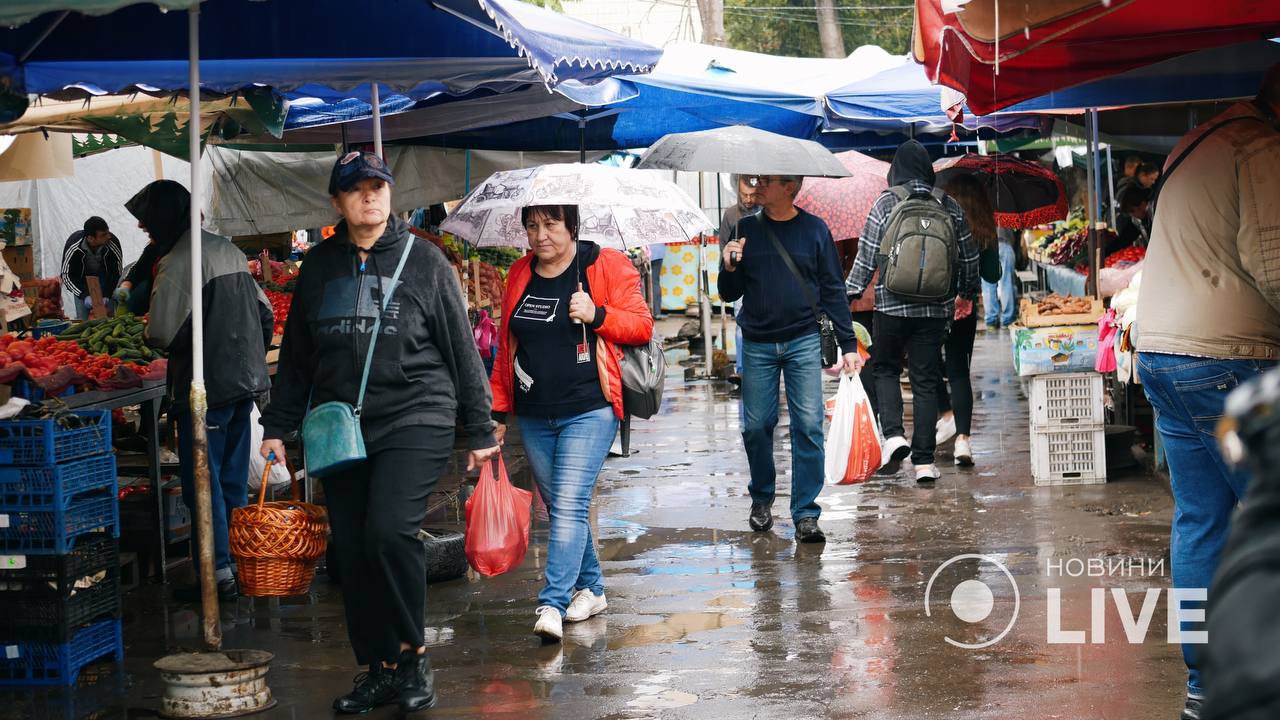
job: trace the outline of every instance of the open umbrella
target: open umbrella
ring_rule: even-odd
[[[643,169],[668,169],[673,170],[754,174],[844,177],[850,173],[831,152],[818,143],[768,132],[745,126],[731,126],[709,130],[666,135],[655,143],[642,155],[637,167]]]
[[[686,241],[700,234],[714,232],[714,227],[690,197],[676,185],[659,174],[593,164],[553,164],[526,169],[498,172],[476,187],[446,219],[440,228],[481,246],[527,247],[527,236],[520,218],[522,208],[535,205],[577,205],[580,217],[579,239],[618,249]]]
[[[1018,230],[1028,228],[1066,218],[1068,213],[1066,194],[1061,180],[1051,171],[1037,164],[1006,155],[981,156],[970,154],[958,157],[940,160],[935,165],[938,186],[945,186],[948,180],[956,174],[971,174],[986,188],[998,226]]]
[[[886,189],[889,164],[855,151],[849,151],[835,155],[850,173],[849,177],[839,178],[814,178],[805,182],[795,204],[825,221],[835,239],[840,240],[860,237],[868,214],[879,195]]]

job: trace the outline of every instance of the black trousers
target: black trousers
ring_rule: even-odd
[[[454,428],[415,427],[406,432],[416,446],[400,450],[393,441],[380,443],[391,448],[372,453],[367,461],[347,470],[322,479],[342,585],[349,638],[359,665],[397,661],[403,642],[416,649],[424,644],[426,575],[424,547],[417,534],[426,515],[427,500],[451,455],[455,433]]]
[[[873,341],[876,351],[872,371],[877,387],[877,398],[883,434],[887,438],[905,435],[900,375],[905,354],[913,396],[913,435],[911,445],[911,460],[916,465],[933,464],[936,445],[936,424],[938,416],[938,398],[942,382],[941,353],[947,330],[947,320],[931,318],[906,318],[875,312]]]
[[[975,313],[961,320],[953,321],[950,331],[944,344],[944,370],[949,390],[945,386],[940,393],[939,412],[944,413],[950,411],[954,412],[957,435],[971,435],[974,399],[970,375],[972,354],[975,341],[978,317]]]
[[[878,394],[871,368],[873,367],[876,355],[875,341],[873,336],[871,348],[867,348],[869,356],[866,365],[868,372],[862,379],[873,412],[879,418]],[[875,313],[871,311],[852,313],[852,320],[864,326],[869,332],[873,331]]]

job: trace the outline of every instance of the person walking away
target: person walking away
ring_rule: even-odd
[[[726,243],[738,237],[738,224],[741,219],[757,212],[759,205],[759,177],[752,175],[742,175],[734,174],[731,179],[737,191],[737,202],[722,213],[719,229],[719,243],[722,256]],[[743,339],[741,327],[736,321],[742,307],[742,301],[733,302],[735,325],[735,374],[730,380],[740,386],[742,375],[742,343]],[[740,406],[740,421],[743,416]],[[720,298],[724,300],[723,293]]]
[[[999,270],[995,280],[989,279],[990,275],[981,275],[981,286],[985,325],[990,329],[1012,326],[1016,321],[1018,312],[1018,301],[1015,283],[1016,273],[1016,254],[1015,245],[1019,240],[1017,232],[1007,228],[997,228],[996,260]]]
[[[62,257],[61,276],[63,284],[71,293],[74,299],[76,319],[83,320],[88,317],[93,304],[87,281],[89,277],[97,277],[102,297],[110,299],[121,278],[123,262],[120,242],[110,231],[105,219],[93,215],[85,221],[82,229],[71,234],[65,243]]]
[[[1225,463],[1214,434],[1228,394],[1239,385],[1275,365],[1280,355],[1280,202],[1280,64],[1268,71],[1260,94],[1253,100],[1239,103],[1188,133],[1173,151],[1156,201],[1153,233],[1144,266],[1144,276],[1160,280],[1143,284],[1138,300],[1137,373],[1156,414],[1156,426],[1166,454],[1175,504],[1170,551],[1173,587],[1206,590],[1216,571],[1234,508],[1245,495],[1248,477]],[[1188,672],[1187,697],[1183,718],[1196,720],[1205,691],[1198,666],[1199,646],[1185,643],[1182,648]],[[1203,630],[1203,623],[1183,623],[1183,630]],[[1195,610],[1197,602],[1183,604]]]
[[[430,242],[416,237],[391,210],[392,174],[380,156],[353,151],[337,159],[328,186],[331,204],[341,218],[332,237],[310,250],[300,272],[284,335],[271,403],[264,409],[262,455],[284,459],[283,439],[298,429],[309,409],[334,400],[359,406],[367,459],[322,477],[345,606],[348,634],[357,662],[369,669],[355,677],[355,688],[332,703],[337,713],[362,713],[397,700],[404,713],[424,709],[436,703],[433,675],[424,642],[426,558],[418,533],[427,511],[427,499],[451,457],[459,423],[470,448],[468,471],[499,452],[489,416],[490,397],[457,279],[443,253]],[[372,363],[365,363],[373,343]]]
[[[972,355],[977,326],[977,315],[972,301],[957,297],[955,313],[944,346],[944,373],[946,382],[939,390],[939,410],[941,414],[937,424],[936,444],[941,445],[954,437],[953,459],[956,465],[970,466],[974,465],[971,437],[974,400],[970,376]],[[979,251],[979,273],[983,282],[999,282],[1004,271],[1000,263],[994,211],[983,186],[970,175],[957,175],[948,182],[943,190],[960,205]]]
[[[232,510],[246,504],[251,434],[249,419],[256,399],[271,388],[265,357],[274,321],[269,302],[249,274],[244,254],[227,239],[204,231],[202,238],[203,349],[207,400],[206,422],[217,592],[220,600],[233,600],[238,593],[228,542],[228,523]],[[185,187],[174,181],[162,180],[150,183],[125,204],[157,248],[158,264],[151,295],[152,310],[145,334],[147,342],[168,352],[168,377],[169,415],[178,430],[183,500],[192,515],[196,512],[192,415],[190,407],[193,358],[191,319],[191,279],[190,196]],[[184,602],[200,602],[199,583],[175,589],[175,598]]]
[[[910,454],[918,482],[934,482],[941,476],[935,461],[938,400],[943,373],[940,362],[948,325],[955,316],[956,297],[974,301],[979,288],[978,252],[959,203],[932,186],[936,177],[926,149],[913,139],[899,147],[889,170],[888,189],[878,198],[868,216],[855,265],[847,280],[848,292],[861,298],[879,265],[880,274],[875,287],[875,315],[872,341],[877,356],[871,372],[877,385],[879,407],[889,472]],[[913,441],[905,441],[900,376],[904,354],[908,359],[913,401]],[[911,288],[928,286],[929,296],[906,293],[897,279],[920,278]],[[896,258],[902,258],[904,271],[897,273]],[[892,275],[896,291],[888,287]]]
[[[504,440],[509,414],[515,414],[535,482],[549,510],[550,528],[544,586],[539,594],[534,633],[551,642],[563,638],[563,622],[581,622],[607,609],[603,578],[588,519],[594,487],[624,412],[622,403],[621,346],[648,344],[653,332],[653,320],[640,288],[639,275],[627,255],[578,239],[579,218],[577,205],[523,207],[521,215],[533,253],[512,264],[503,301],[504,326],[500,335],[498,356],[491,379],[498,440]]]
[[[651,291],[652,295],[651,314],[654,320],[662,319],[661,270],[667,251],[666,245],[662,244],[649,245],[651,276]]]
[[[844,291],[837,250],[826,222],[793,205],[803,180],[798,176],[761,176],[758,189],[763,212],[743,218],[737,225],[740,235],[723,246],[720,291],[724,299],[744,301],[738,320],[743,333],[742,434],[751,474],[749,527],[760,533],[773,525],[772,506],[775,495],[774,432],[779,419],[779,378],[784,378],[790,421],[792,449],[791,513],[797,541],[807,543],[826,542],[818,523],[822,508],[816,503],[824,482],[822,359],[818,312],[831,319],[842,353],[831,371],[857,374],[862,365]]]
[[[856,298],[849,297],[849,306],[852,322],[856,325],[861,325],[868,335],[874,324],[874,293],[868,294],[864,293],[862,297]],[[874,416],[879,419],[879,406],[875,383],[869,375],[861,379]],[[873,344],[865,348],[867,355],[865,362],[866,366],[870,367],[874,364],[875,356],[875,348]],[[860,238],[857,244],[860,248]]]

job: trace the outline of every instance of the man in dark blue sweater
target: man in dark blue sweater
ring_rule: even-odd
[[[792,435],[792,476],[791,513],[799,542],[822,542],[826,540],[817,522],[821,509],[816,501],[824,482],[824,452],[821,350],[817,312],[832,319],[843,355],[832,370],[857,373],[861,366],[836,250],[829,229],[821,219],[793,206],[803,179],[797,176],[761,176],[757,196],[764,211],[741,219],[739,238],[725,244],[722,254],[723,271],[719,277],[720,296],[729,303],[743,298],[743,307],[737,317],[744,338],[739,352],[743,359],[742,401],[745,416],[742,431],[751,473],[750,491],[752,505],[748,523],[755,532],[771,528],[776,479],[773,436],[779,417],[779,378],[784,377]],[[780,247],[790,256],[800,277],[791,271],[781,256]]]

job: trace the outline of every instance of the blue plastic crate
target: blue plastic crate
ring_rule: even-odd
[[[69,330],[71,326],[71,322],[67,320],[50,319],[46,318],[38,321],[35,326],[31,328],[30,332],[32,339],[38,339],[47,335],[58,335]]]
[[[119,515],[116,485],[114,479],[105,493],[95,492],[74,497],[68,507],[56,507],[44,509],[20,509],[0,508],[0,554],[38,555],[66,554],[74,548],[77,537],[100,530],[110,533],[112,537],[119,538]]]
[[[49,395],[39,384],[27,379],[17,379],[10,386],[10,393],[11,397],[23,398],[33,403],[39,403],[51,397],[65,397],[75,394],[75,387],[70,385],[55,395]]]
[[[0,510],[68,508],[74,496],[82,493],[112,487],[116,479],[116,463],[114,455],[104,454],[56,465],[30,467],[0,466]]]
[[[7,555],[0,559],[0,640],[19,641],[69,642],[82,627],[105,617],[120,617],[119,579],[121,574],[117,540],[104,534],[81,539],[73,551],[65,555]],[[86,587],[85,580],[92,582]]]
[[[10,420],[0,421],[0,465],[38,466],[62,463],[67,461],[111,452],[111,432],[110,411],[81,411],[76,413],[90,422],[84,427],[72,429],[63,428],[52,420]]]
[[[68,643],[26,642],[7,642],[0,640],[0,685],[9,686],[59,685],[66,686],[74,685],[82,669],[92,662],[109,656],[118,662],[124,659],[121,620],[111,619],[98,622],[81,630]]]

